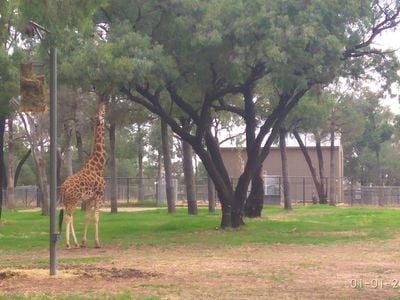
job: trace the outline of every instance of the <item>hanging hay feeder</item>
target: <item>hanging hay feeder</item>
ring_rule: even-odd
[[[21,98],[20,111],[25,112],[42,112],[46,110],[47,89],[46,88],[45,75],[36,75],[33,70],[32,62],[24,62],[20,64],[21,71],[20,88],[21,94]]]

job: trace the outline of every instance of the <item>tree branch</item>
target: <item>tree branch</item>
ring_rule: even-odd
[[[216,112],[221,111],[226,111],[234,113],[240,116],[244,119],[246,117],[245,112],[244,110],[238,107],[231,105],[227,105],[224,101],[224,100],[220,98],[218,101],[219,105],[213,105],[213,107]]]
[[[381,7],[380,7],[378,1],[376,5],[379,7],[381,13],[385,15],[384,19],[380,22],[372,27],[370,35],[365,41],[354,46],[350,49],[346,49],[344,52],[344,58],[355,57],[359,57],[364,55],[377,54],[382,54],[383,52],[376,49],[367,50],[363,51],[358,51],[358,50],[366,48],[370,46],[373,42],[376,37],[384,31],[391,28],[395,28],[400,22],[399,16],[400,14],[400,6],[394,10],[393,14],[389,14]]]

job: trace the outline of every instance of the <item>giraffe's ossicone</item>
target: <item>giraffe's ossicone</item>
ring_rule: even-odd
[[[105,113],[107,98],[101,96],[97,109],[95,120],[96,124],[94,132],[94,136],[91,153],[87,160],[79,171],[68,177],[60,187],[60,200],[62,209],[65,209],[66,237],[66,244],[67,248],[71,248],[70,241],[70,232],[74,241],[74,247],[78,248],[79,246],[76,236],[73,223],[73,210],[81,200],[86,203],[86,211],[83,237],[81,245],[86,247],[87,239],[87,229],[93,210],[94,212],[95,247],[100,247],[99,234],[99,208],[101,207],[104,197],[105,184],[104,175],[104,169],[106,160],[105,145]]]

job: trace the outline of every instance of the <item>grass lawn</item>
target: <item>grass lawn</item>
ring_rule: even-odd
[[[58,243],[59,251],[58,259],[60,275],[49,280],[48,273],[49,219],[38,212],[5,212],[0,223],[0,299],[167,299],[244,299],[370,299],[372,290],[366,285],[362,288],[352,288],[350,283],[362,277],[365,281],[378,279],[386,283],[392,283],[400,278],[398,245],[400,234],[400,209],[380,208],[351,208],[324,206],[296,207],[289,213],[278,207],[269,206],[264,209],[262,218],[245,220],[247,225],[237,230],[216,230],[220,222],[220,212],[209,214],[206,209],[200,209],[197,216],[188,216],[186,209],[181,208],[173,215],[168,214],[166,208],[138,212],[100,213],[100,238],[103,248],[93,249],[93,228],[89,227],[88,248],[64,250],[65,237]],[[386,286],[375,291],[376,299],[397,299],[399,289]],[[78,239],[82,234],[84,213],[77,209],[74,215]]]
[[[214,244],[237,245],[248,243],[270,244],[274,243],[297,244],[324,244],[338,242],[347,242],[371,239],[388,239],[399,233],[400,227],[400,210],[383,208],[344,208],[325,206],[310,206],[306,207],[296,207],[293,211],[288,213],[277,207],[266,207],[263,212],[263,218],[245,221],[247,225],[238,230],[215,230],[219,226],[220,218],[219,213],[210,214],[204,209],[200,209],[199,214],[195,216],[189,216],[185,209],[178,209],[176,214],[168,215],[166,209],[162,208],[157,210],[137,212],[121,212],[117,214],[101,213],[100,222],[100,240],[104,246],[109,245],[126,247],[134,245]],[[48,234],[49,222],[48,217],[41,216],[39,212],[5,212],[0,223],[0,253],[15,253],[35,249],[43,249],[48,247]],[[79,240],[82,234],[84,214],[77,209],[74,215],[75,227]],[[89,246],[93,241],[91,226],[88,235]],[[64,247],[64,236],[59,243],[59,247]]]

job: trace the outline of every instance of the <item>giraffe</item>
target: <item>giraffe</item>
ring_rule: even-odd
[[[65,220],[66,226],[66,247],[71,249],[70,240],[70,233],[72,233],[74,244],[74,248],[80,248],[76,236],[73,223],[73,211],[79,200],[86,201],[86,212],[84,226],[84,231],[81,246],[86,248],[87,238],[87,230],[93,210],[94,212],[95,247],[100,248],[98,224],[99,222],[99,208],[101,207],[104,196],[105,182],[103,175],[106,161],[105,144],[104,136],[105,132],[105,112],[107,100],[106,96],[102,95],[99,100],[95,120],[96,124],[94,134],[91,154],[78,172],[68,177],[60,187],[60,195],[62,207],[60,214],[60,225],[62,222],[62,217],[65,208],[66,214]]]

